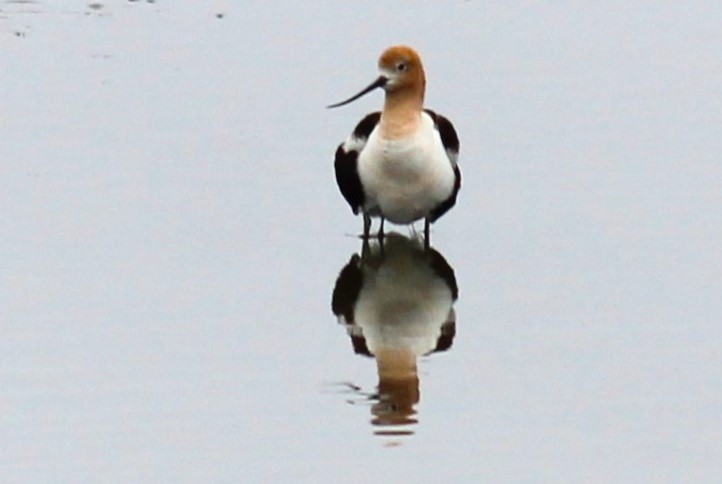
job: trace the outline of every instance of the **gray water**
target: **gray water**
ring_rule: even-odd
[[[201,482],[278,481],[539,482],[711,482],[722,476],[722,202],[722,4],[710,1],[540,5],[534,2],[331,2],[0,1],[0,456],[0,482]],[[380,91],[337,111],[323,108],[358,91],[376,76],[376,58],[386,46],[408,42],[422,54],[428,78],[427,105],[452,119],[461,137],[462,190],[456,207],[433,226],[432,244],[452,272],[454,285],[413,249],[414,230],[397,226],[402,256],[359,260],[361,220],[353,216],[334,185],[333,150],[364,114],[381,106]],[[353,260],[371,308],[386,296],[399,325],[374,326],[374,311],[356,314],[354,324],[331,310],[339,273]],[[361,334],[374,349],[379,340],[396,346],[388,361],[403,369],[403,377],[387,379],[389,366],[354,351]],[[392,290],[373,291],[380,279]]]

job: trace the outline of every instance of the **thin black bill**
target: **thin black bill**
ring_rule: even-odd
[[[352,102],[373,90],[380,87],[383,87],[386,83],[388,79],[384,76],[380,76],[368,86],[361,91],[355,95],[346,100],[333,104],[327,106],[327,108],[334,108],[342,106],[348,104]]]

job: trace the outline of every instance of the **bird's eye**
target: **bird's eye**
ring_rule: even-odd
[[[398,72],[402,72],[406,70],[407,68],[407,64],[403,62],[401,62],[396,65],[396,69]]]

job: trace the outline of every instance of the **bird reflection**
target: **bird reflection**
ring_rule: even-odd
[[[414,433],[408,427],[418,423],[415,407],[420,399],[417,357],[446,350],[451,347],[455,333],[456,318],[453,306],[457,298],[458,290],[453,269],[439,252],[431,248],[425,249],[422,241],[393,233],[386,236],[382,242],[365,243],[361,255],[354,254],[340,272],[333,292],[332,309],[339,322],[345,326],[355,353],[375,358],[379,380],[377,392],[365,395],[371,402],[372,424],[378,428],[375,433],[381,435],[406,435]],[[358,395],[364,395],[359,387],[351,386],[351,390]]]

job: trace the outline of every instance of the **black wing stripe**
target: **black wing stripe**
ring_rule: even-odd
[[[454,167],[455,181],[453,191],[449,198],[444,201],[431,211],[429,219],[432,223],[434,222],[448,211],[455,205],[457,196],[461,186],[461,173],[459,168],[456,164]]]
[[[358,214],[364,200],[364,195],[357,169],[357,162],[358,152],[354,151],[346,152],[342,143],[338,148],[336,152],[334,165],[337,184],[343,196],[350,206],[354,214]]]
[[[460,142],[454,126],[447,118],[428,109],[424,111],[431,116],[440,135],[444,147],[451,156],[450,157],[453,164],[455,164],[460,148]]]
[[[359,139],[367,140],[371,133],[378,123],[380,119],[381,112],[375,112],[368,115],[358,123],[353,132],[353,136]]]
[[[338,147],[336,151],[334,165],[337,184],[343,196],[350,206],[354,214],[358,214],[364,202],[365,196],[358,173],[357,167],[359,154],[363,148],[371,133],[380,120],[381,112],[375,112],[366,116],[358,123],[349,139]]]
[[[425,112],[432,118],[439,133],[444,147],[454,168],[455,181],[453,191],[449,198],[441,203],[431,211],[429,219],[432,223],[436,221],[454,206],[461,186],[461,172],[456,162],[460,147],[459,139],[453,124],[445,117],[436,113],[426,108]]]

